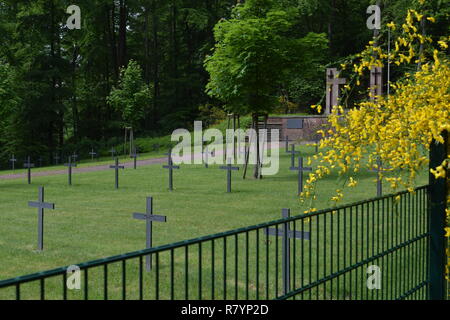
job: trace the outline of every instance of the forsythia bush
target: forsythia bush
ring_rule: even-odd
[[[375,168],[378,159],[382,161],[384,169],[379,173],[380,177],[394,189],[405,188],[412,192],[417,174],[429,165],[428,155],[429,147],[433,139],[440,143],[445,143],[441,133],[445,130],[450,131],[450,63],[441,50],[447,50],[450,37],[440,40],[436,45],[431,38],[423,35],[418,31],[422,18],[434,23],[433,17],[426,17],[413,10],[409,10],[405,23],[401,26],[404,34],[395,40],[395,50],[389,54],[372,42],[358,57],[358,62],[353,66],[357,79],[374,66],[384,67],[388,59],[393,65],[412,64],[421,65],[415,74],[406,74],[404,79],[392,84],[393,94],[388,97],[376,97],[371,101],[361,103],[349,111],[345,111],[342,106],[335,107],[329,119],[331,130],[319,131],[323,137],[320,143],[321,152],[313,157],[320,162],[315,171],[310,174],[300,198],[302,202],[310,200],[311,204],[316,197],[315,187],[318,180],[330,174],[332,169],[338,168],[340,175],[345,177],[343,185],[330,200],[340,202],[344,195],[344,187],[355,187],[358,183],[356,174],[360,171]],[[435,177],[449,179],[450,154],[440,166],[431,170]],[[393,22],[387,25],[392,29],[398,28]],[[446,237],[450,237],[450,227],[446,227]],[[447,219],[450,220],[450,209],[447,209]],[[321,106],[311,106],[320,110]],[[450,263],[446,269],[450,271]],[[345,90],[351,90],[348,85]],[[420,47],[427,49],[416,50]],[[311,209],[305,212],[315,211]]]

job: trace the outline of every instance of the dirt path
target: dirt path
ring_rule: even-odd
[[[103,165],[97,165],[79,168],[74,168],[72,169],[74,173],[92,172],[96,171],[109,170],[110,163]],[[32,172],[33,177],[67,174],[67,169],[61,169],[59,170],[50,170],[46,171]],[[145,160],[138,160],[137,163],[138,166],[147,165],[162,164],[167,162],[167,158],[166,157],[162,158],[157,158]],[[5,180],[13,179],[26,178],[28,173],[22,173],[20,174],[14,174],[0,175],[0,180],[6,179]],[[120,164],[125,166],[125,168],[133,168],[133,161],[129,161]]]
[[[74,168],[72,169],[74,173],[95,172],[95,171],[110,170],[109,166],[112,164],[105,164],[103,165],[95,165],[79,168]],[[67,169],[60,169],[58,170],[53,170],[34,172],[32,170],[32,176],[34,177],[47,176],[67,174]],[[138,166],[150,165],[163,164],[167,163],[167,156],[162,158],[156,158],[144,160],[138,160],[137,163]],[[7,180],[25,178],[27,177],[27,172],[19,174],[12,174],[0,175],[0,180]],[[119,164],[126,166],[124,168],[133,168],[133,161],[128,161]],[[192,154],[193,159],[201,159],[203,155],[201,154]],[[223,152],[217,152],[217,156],[223,154]],[[269,142],[268,149],[273,149]],[[280,149],[282,146],[280,142]]]

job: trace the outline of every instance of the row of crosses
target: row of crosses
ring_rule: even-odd
[[[340,78],[338,70],[335,68],[328,68],[326,72],[326,106],[324,111],[325,115],[329,115],[334,107],[339,106],[340,92],[340,86],[347,84],[345,78]],[[383,67],[372,67],[370,71],[370,98],[373,102],[379,96],[383,94]]]

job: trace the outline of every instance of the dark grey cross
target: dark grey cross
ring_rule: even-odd
[[[37,202],[31,201],[27,202],[29,207],[33,207],[38,209],[38,250],[41,251],[43,250],[43,243],[44,223],[44,209],[50,209],[54,210],[55,208],[55,204],[53,203],[48,203],[44,202],[44,187],[39,187],[39,199]]]
[[[115,188],[118,189],[119,187],[119,169],[123,169],[126,167],[119,165],[119,160],[117,156],[115,159],[115,165],[110,165],[111,170],[112,169],[115,169]]]
[[[28,184],[31,184],[31,168],[34,168],[35,166],[33,162],[32,164],[29,156],[27,157],[27,161],[28,162],[24,163],[24,168],[27,168],[27,172]]]
[[[134,169],[138,168],[137,167],[137,159],[139,156],[138,152],[137,154],[137,149],[135,148],[134,147],[133,152],[130,157],[133,158]]]
[[[315,140],[315,153],[318,153],[319,144],[321,139],[316,137]]]
[[[55,163],[55,165],[58,165],[59,164],[59,160],[60,158],[58,154],[57,153],[54,157]]]
[[[226,166],[221,166],[220,169],[225,170],[227,170],[227,193],[231,193],[231,171],[238,171],[239,169],[239,167],[232,167],[230,159],[229,158],[228,163]]]
[[[13,154],[11,159],[8,161],[10,161],[12,165],[12,169],[14,172],[15,168],[15,162],[17,162],[17,159],[16,159],[14,154]]]
[[[180,166],[175,166],[173,165],[172,156],[172,151],[170,150],[168,154],[167,152],[168,158],[168,165],[163,166],[164,169],[168,169],[169,171],[169,190],[172,191],[173,189],[173,170],[176,169],[180,169]]]
[[[290,230],[290,222],[284,223],[282,229],[274,228],[265,228],[266,235],[273,236],[282,237],[282,267],[283,287],[283,291],[286,295],[290,290],[290,239],[299,239],[310,240],[310,232],[303,232],[294,230]],[[290,218],[290,209],[282,209],[282,218],[286,219]]]
[[[294,167],[295,165],[295,156],[300,153],[299,151],[295,151],[295,144],[292,144],[291,146],[291,150],[286,153],[292,154],[291,155],[291,167]]]
[[[298,195],[300,195],[303,191],[303,172],[306,171],[312,171],[312,168],[308,167],[303,167],[303,159],[304,158],[300,157],[298,159],[298,167],[291,167],[290,170],[293,171],[298,171]]]
[[[113,148],[112,147],[110,151],[109,152],[111,153],[113,160],[116,153],[116,150]]]
[[[95,153],[92,147],[91,152],[89,152],[89,155],[91,155],[91,160],[93,161],[95,156],[97,155],[96,151]]]
[[[147,197],[146,213],[133,213],[133,219],[146,220],[146,248],[148,249],[152,247],[152,221],[159,222],[167,222],[166,216],[157,215],[153,215],[153,197]],[[151,254],[146,257],[146,270],[149,271],[151,270],[152,261],[151,258]]]
[[[64,165],[68,167],[68,184],[71,185],[72,185],[72,167],[77,167],[77,165],[76,163],[72,163],[72,157],[69,156],[68,159],[68,163],[64,164]]]
[[[382,182],[382,178],[380,177],[380,173],[386,168],[383,168],[381,159],[378,158],[377,160],[377,164],[376,168],[375,168],[370,171],[378,173],[377,174],[377,196],[380,197],[383,195]]]

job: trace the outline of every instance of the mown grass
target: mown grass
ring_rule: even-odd
[[[300,215],[307,207],[299,203],[297,195],[297,175],[289,170],[290,157],[281,150],[280,171],[276,176],[268,176],[260,181],[249,178],[242,180],[242,170],[233,174],[232,194],[226,194],[226,172],[213,165],[207,169],[200,165],[182,165],[180,170],[174,172],[175,191],[168,191],[168,173],[159,165],[142,166],[136,170],[128,169],[120,172],[120,190],[114,190],[114,170],[83,173],[74,173],[72,186],[67,186],[67,175],[35,177],[31,186],[21,179],[0,181],[0,280],[21,275],[143,249],[145,245],[145,222],[131,218],[133,212],[145,212],[145,198],[151,195],[154,199],[154,214],[167,215],[167,223],[154,223],[154,246],[180,241],[274,220],[281,219],[281,208],[291,208],[292,215]],[[56,203],[56,211],[46,210],[44,252],[36,252],[37,236],[37,210],[27,206],[28,201],[37,199],[37,186],[45,186],[46,201]],[[376,196],[375,173],[362,171],[359,176],[360,180],[358,187],[347,193],[344,202],[348,203]],[[337,187],[337,175],[333,174],[319,183],[318,188],[320,196],[313,206],[319,209],[327,208],[333,205],[328,200]],[[110,277],[110,296],[121,296],[120,271]],[[136,276],[137,264],[135,260],[127,269],[128,280]],[[191,280],[193,292],[197,290],[196,280],[198,265],[191,265],[193,275]],[[91,297],[103,298],[99,285],[92,288]],[[302,146],[303,156],[313,155],[314,147]],[[136,282],[128,286],[129,297],[136,297]],[[175,263],[182,262],[184,252],[176,252]],[[170,288],[167,281],[161,284],[161,291],[169,292]],[[181,281],[184,276],[182,271],[176,271],[174,278]],[[217,268],[217,281],[223,282],[223,276]],[[22,291],[31,296],[36,288]],[[154,282],[154,275],[146,274],[148,281]],[[216,286],[217,296],[223,295],[223,290]],[[425,173],[418,183],[426,183]],[[183,298],[183,294],[177,290],[177,298]],[[70,293],[75,297],[82,297],[81,293]],[[206,257],[204,263],[211,262],[212,257]],[[59,283],[55,283],[53,288],[60,288]],[[194,248],[190,254],[199,254]],[[224,248],[217,244],[218,252]],[[239,239],[238,248],[244,245]],[[163,268],[167,273],[168,267],[166,263]],[[218,257],[217,265],[223,265]],[[272,259],[269,263],[274,264],[277,259]],[[94,271],[90,279],[96,279]],[[391,192],[386,186],[384,192]],[[209,282],[205,279],[204,286]]]

